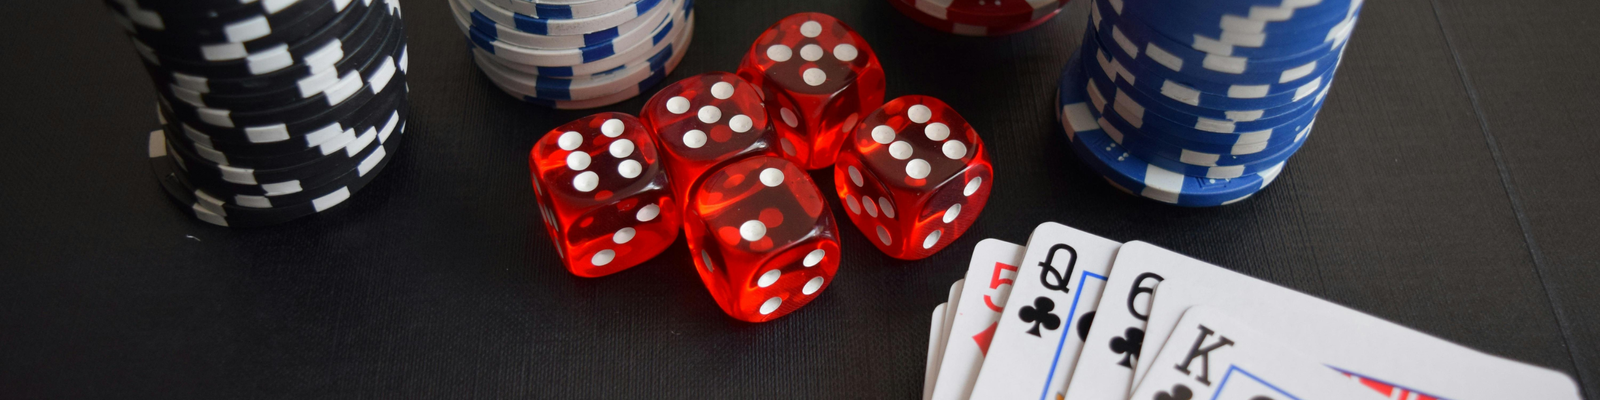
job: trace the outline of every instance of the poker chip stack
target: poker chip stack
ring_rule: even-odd
[[[610,105],[636,96],[657,83],[673,70],[685,53],[693,34],[693,0],[448,0],[459,28],[467,38],[477,65],[494,84],[510,95],[531,103],[561,109],[582,109]]]
[[[1175,205],[1199,207],[1227,204],[1249,197],[1272,182],[1309,135],[1359,13],[1363,0],[1215,0],[1203,2],[1176,0],[1091,0],[1091,22],[1084,33],[1083,45],[1064,70],[1060,84],[1058,114],[1079,158],[1122,190]]]
[[[202,221],[229,227],[256,227],[278,224],[324,211],[343,202],[371,181],[396,153],[408,114],[407,49],[399,4],[391,0],[104,0],[133,43],[160,95],[157,110],[163,128],[149,134],[150,163],[165,190]]]
[[[1067,0],[886,0],[904,14],[920,23],[945,32],[968,36],[1000,36],[1020,32],[1037,26],[1047,21],[1058,13]]]

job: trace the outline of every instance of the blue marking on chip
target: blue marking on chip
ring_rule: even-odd
[[[540,16],[549,19],[573,19],[573,13],[570,5],[550,4],[543,4],[535,3],[535,12]]]
[[[1089,101],[1086,90],[1087,75],[1082,67],[1084,53],[1080,49],[1068,62],[1062,73],[1058,89],[1058,116],[1075,152],[1082,161],[1120,189],[1139,196],[1175,205],[1191,207],[1204,207],[1228,204],[1248,198],[1275,179],[1282,168],[1281,164],[1261,173],[1248,175],[1233,179],[1214,179],[1191,177],[1155,166],[1124,151],[1101,128],[1091,110],[1094,106]]]

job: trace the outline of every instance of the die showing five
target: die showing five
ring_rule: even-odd
[[[774,124],[784,153],[806,169],[819,169],[833,165],[841,145],[863,116],[880,106],[884,100],[886,83],[883,69],[874,53],[862,37],[840,21],[826,14],[807,12],[785,17],[767,29],[754,43],[738,68],[738,75],[760,88],[769,114],[777,120]]]
[[[533,184],[549,235],[569,272],[592,278],[627,269],[656,255],[673,242],[681,225],[698,274],[720,309],[735,319],[761,323],[789,314],[817,297],[833,280],[841,261],[837,222],[806,170],[834,166],[835,186],[852,222],[881,250],[894,258],[919,259],[937,252],[964,233],[984,207],[992,184],[992,167],[982,141],[962,117],[940,101],[926,96],[906,96],[884,104],[884,72],[864,39],[830,15],[804,12],[781,19],[758,38],[736,73],[712,72],[686,78],[663,88],[645,104],[638,119],[622,113],[597,113],[554,129],[537,142],[529,155]]]
[[[689,188],[706,172],[721,163],[756,155],[779,156],[777,139],[756,88],[734,74],[723,72],[710,72],[686,78],[663,88],[647,102],[641,111],[641,122],[649,129],[661,151],[674,185],[675,199],[686,199]]]

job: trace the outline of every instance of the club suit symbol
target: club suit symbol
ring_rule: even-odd
[[[1047,297],[1041,296],[1034,300],[1033,306],[1024,306],[1019,311],[1019,316],[1022,321],[1033,324],[1028,333],[1037,337],[1042,337],[1040,331],[1041,325],[1044,329],[1051,330],[1058,329],[1061,323],[1061,319],[1051,312],[1055,306],[1054,302]]]
[[[1096,311],[1090,311],[1079,317],[1076,330],[1081,342],[1082,341],[1086,341],[1089,334],[1092,328],[1093,321],[1096,314]]]
[[[1182,384],[1177,384],[1169,391],[1158,391],[1152,400],[1192,400],[1193,394],[1191,390]]]
[[[1142,343],[1144,339],[1144,331],[1139,328],[1131,327],[1126,329],[1123,336],[1113,338],[1110,343],[1111,349],[1116,353],[1124,355],[1118,365],[1125,367],[1132,368],[1132,363],[1137,361],[1141,351]]]

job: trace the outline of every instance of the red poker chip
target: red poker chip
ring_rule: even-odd
[[[960,24],[999,28],[1009,27],[1026,24],[1042,19],[1057,12],[1066,1],[1054,0],[900,0],[920,12],[934,18]]]
[[[963,23],[939,19],[920,10],[911,5],[912,0],[886,0],[903,14],[922,24],[938,30],[959,35],[981,37],[1003,36],[1027,30],[1044,23],[1060,12],[1059,8],[1040,18],[1031,20],[1021,23],[991,25]]]

